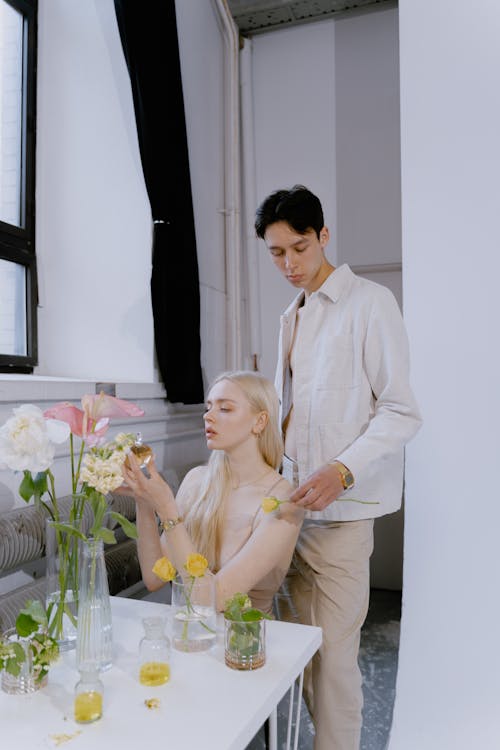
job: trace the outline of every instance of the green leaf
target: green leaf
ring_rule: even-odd
[[[88,497],[93,513],[94,520],[92,527],[92,534],[95,538],[97,530],[102,527],[105,514],[107,510],[107,500],[102,494],[92,489],[88,492]]]
[[[14,651],[14,656],[6,660],[5,669],[8,673],[14,676],[18,676],[21,670],[21,664],[26,660],[26,655],[25,651],[23,647],[20,643],[14,642],[10,644]]]
[[[29,502],[31,498],[35,492],[34,484],[31,472],[26,470],[23,472],[24,476],[19,487],[19,494],[25,502]]]
[[[47,614],[43,605],[38,599],[32,599],[27,601],[23,609],[20,610],[16,620],[16,628],[17,634],[25,638],[38,630],[40,625],[46,627],[48,623]]]
[[[256,608],[252,607],[251,599],[245,594],[238,592],[225,602],[224,615],[227,619],[235,621],[255,622],[264,619],[272,619],[272,617]]]
[[[135,524],[121,514],[115,511],[111,511],[110,516],[119,523],[126,535],[130,538],[138,539],[138,534],[137,529]]]
[[[94,537],[98,539],[102,539],[105,544],[116,544],[116,538],[113,530],[106,528],[102,527],[102,528],[96,530],[94,536]]]
[[[24,608],[20,610],[20,615],[24,615],[30,618],[35,622],[41,625],[46,626],[48,622],[47,614],[45,609],[42,603],[38,600],[30,600],[26,602],[26,603]]]
[[[253,608],[242,612],[241,616],[241,620],[245,622],[253,622],[263,620],[266,616],[261,611],[255,608]]]
[[[39,623],[34,620],[31,616],[25,613],[20,613],[16,620],[16,630],[18,634],[22,637],[26,637],[30,635],[36,631],[39,627]]]
[[[58,523],[53,523],[53,527],[58,530],[63,531],[71,535],[75,536],[84,541],[86,541],[86,536],[79,530],[72,525],[62,522],[56,522]]]
[[[43,494],[47,492],[48,488],[47,477],[47,472],[38,472],[33,481],[33,484],[35,499],[40,499]]]

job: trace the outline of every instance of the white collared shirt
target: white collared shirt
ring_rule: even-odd
[[[294,336],[297,309],[302,303],[304,292],[299,294],[281,318],[279,353],[275,385],[283,403],[283,390],[291,345],[294,340],[293,374],[292,387],[294,444],[300,483],[323,464],[337,459],[349,467],[355,478],[355,487],[341,496],[373,501],[376,505],[365,505],[352,502],[333,502],[322,512],[308,512],[308,516],[317,520],[351,520],[378,516],[395,511],[400,507],[402,495],[404,447],[417,431],[422,421],[409,383],[408,341],[400,310],[392,292],[383,286],[357,276],[344,264],[333,272],[316,292],[311,293],[302,311],[295,341]]]

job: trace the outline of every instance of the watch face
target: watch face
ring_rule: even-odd
[[[354,485],[354,478],[351,472],[347,472],[343,475],[344,485],[345,489],[349,489],[353,487]]]

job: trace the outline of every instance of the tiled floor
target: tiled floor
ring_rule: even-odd
[[[371,593],[369,612],[362,632],[360,652],[360,664],[363,676],[364,710],[360,750],[385,750],[392,719],[399,640],[399,625],[401,609],[401,597],[400,592],[373,589]],[[313,744],[314,729],[304,702],[302,706],[298,748],[302,750],[312,750]],[[288,699],[286,695],[278,708],[279,722],[278,749],[285,747],[288,710]],[[262,729],[248,746],[246,750],[265,750],[264,733]]]

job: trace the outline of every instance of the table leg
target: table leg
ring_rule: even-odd
[[[269,750],[277,750],[277,707],[275,707],[269,717]]]
[[[298,693],[296,703],[293,750],[297,750],[298,746],[301,713],[301,709],[303,686],[303,680],[304,674],[302,671],[299,678]],[[291,745],[292,723],[294,704],[295,682],[291,686],[289,692],[289,709],[286,744],[286,750],[290,750]]]
[[[297,699],[296,710],[295,732],[294,743],[294,750],[297,750],[298,744],[301,713],[303,685],[304,672],[302,671],[300,675]]]

